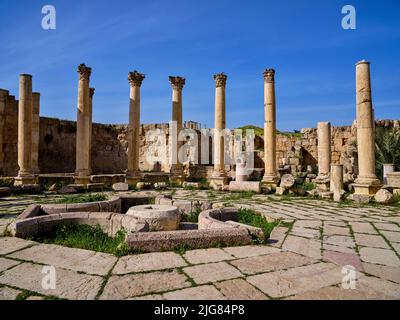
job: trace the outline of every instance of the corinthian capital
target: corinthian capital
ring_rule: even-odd
[[[85,64],[80,64],[77,71],[78,71],[80,81],[81,80],[86,80],[88,81],[90,77],[92,68],[86,66]]]
[[[90,99],[91,98],[92,98],[95,92],[95,88],[89,88]]]
[[[142,83],[143,79],[144,81],[145,75],[135,70],[133,72],[129,72],[128,75],[128,80],[130,84],[131,87],[136,86],[140,87]]]
[[[182,90],[184,85],[185,85],[185,78],[177,76],[169,76],[169,80],[171,84],[173,89],[176,90]]]
[[[227,76],[223,73],[218,73],[220,74],[215,74],[213,77],[215,81],[216,85],[216,87],[224,87],[226,86]]]
[[[264,81],[267,82],[274,82],[274,80],[275,70],[273,69],[265,69],[264,73],[263,71]]]

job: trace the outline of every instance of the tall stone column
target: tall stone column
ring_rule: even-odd
[[[5,116],[6,100],[9,93],[8,91],[1,89],[0,90],[0,175],[4,175],[4,158],[3,145],[5,141],[4,140],[4,132]]]
[[[317,145],[318,155],[318,175],[315,181],[319,190],[323,191],[329,191],[330,177],[331,153],[331,124],[328,122],[318,122],[317,127],[318,147]]]
[[[39,153],[39,140],[40,118],[40,93],[34,92],[33,95],[33,105],[32,128],[32,145],[31,156],[32,154],[31,161],[32,171],[34,174],[38,174],[40,172],[38,163]]]
[[[92,147],[93,125],[93,97],[95,92],[95,88],[89,88],[89,115],[88,119],[89,123],[89,171],[92,172]]]
[[[179,159],[179,150],[182,145],[182,141],[178,141],[179,134],[183,128],[183,122],[182,99],[182,91],[185,84],[185,78],[177,76],[170,76],[169,79],[172,89],[172,122],[176,124],[176,136],[174,136],[172,140],[174,143],[172,143],[171,148],[175,149],[171,150],[172,156],[171,158],[173,162],[171,165],[170,174],[171,172],[170,180],[175,183],[181,184],[185,181],[183,166]],[[176,142],[176,146],[173,145]],[[175,132],[172,133],[175,134]]]
[[[264,155],[265,171],[262,183],[266,185],[276,186],[279,179],[277,174],[276,161],[276,110],[275,87],[275,69],[266,69],[263,74],[264,78],[264,111],[265,115],[264,130],[264,147],[265,157]]]
[[[380,189],[382,185],[375,173],[375,128],[374,111],[372,105],[370,74],[370,63],[364,60],[362,60],[356,64],[356,91],[357,115],[356,119],[357,125],[357,138],[358,160],[359,173],[358,177],[353,185],[356,195],[363,195],[368,196],[373,195]]]
[[[216,189],[218,189],[227,184],[227,175],[225,169],[225,143],[224,136],[223,132],[226,127],[226,100],[225,93],[227,77],[224,73],[220,73],[213,76],[215,81],[216,86],[215,93],[215,114],[214,137],[213,141],[214,145],[214,170],[212,176],[210,180],[210,184]]]
[[[15,185],[33,184],[34,180],[34,176],[32,172],[31,162],[32,142],[32,119],[33,109],[32,86],[32,75],[22,74],[21,73],[19,83],[19,95],[18,118],[18,160],[19,170],[18,175],[15,179]]]
[[[91,68],[87,67],[84,63],[78,66],[79,81],[78,84],[78,94],[77,117],[76,149],[76,162],[75,183],[86,185],[89,183],[90,179],[89,153],[90,129],[89,117],[90,113],[90,97],[89,84],[91,72]]]
[[[128,80],[130,84],[130,92],[129,115],[128,142],[128,168],[126,176],[126,182],[130,185],[135,186],[140,181],[139,158],[140,136],[140,88],[145,75],[140,73],[136,71],[129,72],[128,76]]]

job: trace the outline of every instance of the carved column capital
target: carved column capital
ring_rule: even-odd
[[[270,83],[275,81],[275,70],[273,69],[265,69],[265,71],[263,73],[264,81]]]
[[[145,75],[135,70],[133,72],[129,72],[128,75],[128,80],[130,84],[131,87],[136,86],[140,87],[142,83],[143,79],[144,81]]]
[[[213,77],[215,81],[216,85],[216,87],[225,87],[226,85],[227,77],[228,76],[223,73],[218,73],[220,74],[215,74]]]
[[[182,90],[185,84],[185,78],[177,76],[169,76],[169,80],[173,89],[176,90]]]
[[[89,88],[90,99],[91,98],[92,98],[95,92],[95,88]]]
[[[90,77],[92,68],[86,66],[85,64],[80,64],[77,71],[78,71],[80,81],[81,80],[86,80],[88,81]]]

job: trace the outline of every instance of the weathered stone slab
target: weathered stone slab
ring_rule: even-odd
[[[1,237],[0,240],[0,254],[3,255],[16,251],[31,245],[35,244],[35,242],[24,240],[19,238],[11,237]]]
[[[383,236],[391,242],[400,242],[400,232],[387,231],[383,231],[382,229],[381,233]]]
[[[227,247],[222,249],[237,258],[243,258],[256,256],[265,255],[273,253],[281,252],[281,250],[277,248],[267,246],[263,245],[255,245],[251,246]]]
[[[350,235],[350,231],[349,228],[345,227],[332,226],[328,225],[329,226],[324,226],[323,231],[324,235],[341,235],[348,236]]]
[[[117,300],[146,295],[154,293],[162,292],[189,287],[190,283],[184,275],[177,272],[178,271],[166,272],[162,272],[158,271],[158,272],[134,274],[130,274],[122,276],[112,276],[108,281],[100,298],[103,300]]]
[[[362,263],[365,272],[374,276],[380,278],[392,281],[400,284],[400,268],[396,267],[386,266],[367,263]]]
[[[391,231],[395,231],[400,232],[400,227],[395,224],[391,223],[375,223],[374,226],[381,230]]]
[[[221,292],[218,291],[214,286],[210,285],[201,286],[190,288],[169,292],[164,294],[163,297],[168,300],[221,300],[226,299]]]
[[[354,235],[356,242],[359,246],[372,247],[379,248],[390,249],[389,245],[386,242],[380,235],[376,235],[362,234],[355,233]]]
[[[29,263],[24,263],[4,272],[0,277],[0,283],[36,292],[45,295],[50,295],[62,298],[76,300],[94,299],[101,287],[103,281],[103,277],[88,275],[60,268],[56,268],[56,284],[55,289],[44,289],[42,286],[42,280],[44,275],[42,272],[43,266]]]
[[[313,239],[318,239],[320,236],[320,232],[318,229],[302,228],[297,227],[293,227],[291,231],[290,230],[290,235],[295,236],[303,237]]]
[[[261,183],[258,181],[231,181],[229,185],[229,191],[234,192],[239,192],[244,191],[244,192],[248,191],[258,193],[262,192],[261,191]]]
[[[322,226],[322,222],[318,220],[298,220],[294,223],[294,227],[305,228],[320,229],[318,228]]]
[[[115,263],[117,259],[114,255],[81,249],[64,247],[50,244],[41,244],[15,253],[9,256],[15,258],[30,261],[76,271],[83,272],[90,274],[101,275],[106,275]]]
[[[329,244],[344,247],[351,248],[355,248],[355,244],[354,239],[348,236],[338,236],[334,235],[332,236],[324,236],[323,239],[324,244]]]
[[[178,254],[171,252],[159,252],[157,253],[151,253],[128,256],[121,257],[118,262],[113,271],[113,274],[122,274],[138,272],[158,270],[181,267],[188,265]]]
[[[286,239],[283,245],[282,249],[287,251],[291,251],[297,253],[313,258],[317,259],[321,259],[321,242],[316,240],[306,239],[298,237],[291,236],[289,235]]]
[[[21,262],[9,259],[3,258],[0,257],[0,272],[1,272],[14,266],[20,263]]]
[[[125,299],[128,300],[165,300],[163,296],[160,294],[150,294],[152,295],[147,295],[139,297]]]
[[[195,264],[208,263],[234,259],[234,257],[221,249],[217,248],[212,248],[208,249],[203,249],[193,250],[187,251],[184,255],[185,259],[191,263],[191,264]]]
[[[255,274],[257,273],[273,271],[301,266],[313,263],[316,261],[310,258],[299,255],[295,253],[289,252],[282,252],[261,256],[251,257],[233,261],[230,263],[246,274]]]
[[[22,291],[16,290],[12,288],[6,287],[0,287],[0,301],[7,300],[15,300],[17,297]]]
[[[322,288],[341,283],[343,275],[341,272],[341,267],[328,263],[319,263],[290,269],[286,271],[278,271],[269,273],[265,273],[248,277],[246,280],[268,295],[275,298],[284,297]]]
[[[357,287],[361,290],[367,292],[374,292],[383,296],[384,296],[388,299],[400,299],[400,294],[399,285],[392,282],[374,277],[369,277],[361,275],[357,282]]]
[[[184,268],[183,271],[187,274],[198,284],[203,284],[218,281],[231,279],[240,277],[244,276],[238,270],[225,262],[220,262],[218,263],[214,263],[202,265],[193,266]]]
[[[400,267],[400,260],[392,250],[365,247],[360,249],[360,257],[362,261],[366,262],[379,264],[396,267]]]
[[[323,254],[323,260],[334,263],[341,266],[351,265],[359,271],[363,271],[363,267],[360,259],[358,255],[354,253],[354,254],[338,252],[333,251],[325,250]]]
[[[275,228],[274,228],[270,235],[270,237],[267,241],[268,245],[275,247],[281,247],[288,231],[288,228],[281,227],[277,227]]]
[[[350,224],[352,228],[355,233],[362,233],[373,234],[377,234],[377,232],[370,223],[364,222],[350,222]]]
[[[227,299],[232,300],[262,300],[269,299],[265,295],[251,285],[243,279],[236,279],[232,280],[229,280],[217,283],[215,285],[223,294]]]
[[[129,189],[129,185],[127,183],[119,182],[118,183],[114,183],[112,186],[112,189],[115,191],[128,191]]]
[[[338,246],[327,244],[323,243],[323,250],[327,250],[332,251],[339,252],[343,253],[356,254],[356,252],[354,248],[350,248]]]

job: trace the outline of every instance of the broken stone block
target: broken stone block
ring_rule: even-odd
[[[392,202],[394,197],[393,198],[393,194],[389,191],[385,189],[381,189],[375,194],[375,198],[374,196],[376,202],[384,204],[387,204]]]
[[[129,185],[127,183],[119,182],[118,183],[114,183],[112,186],[112,189],[115,191],[128,191],[129,189]]]
[[[290,174],[284,174],[281,179],[280,187],[287,189],[292,188],[295,183],[295,178]]]

